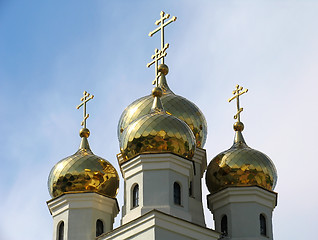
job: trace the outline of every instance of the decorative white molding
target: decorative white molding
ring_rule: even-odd
[[[214,194],[208,195],[208,200],[211,211],[222,207],[228,204],[233,203],[257,203],[263,205],[272,209],[274,209],[277,204],[277,193],[266,190],[260,187],[254,186],[243,187],[237,186],[239,187],[228,187]]]
[[[123,176],[125,180],[129,179],[130,177],[139,173],[142,171],[153,170],[164,170],[169,169],[174,171],[180,174],[185,176],[189,176],[193,177],[193,163],[189,160],[170,153],[162,153],[160,154],[143,154],[139,155],[132,159],[126,162],[121,165]]]
[[[132,238],[137,240],[142,239],[149,240],[149,235],[153,240],[157,239],[161,239],[158,231],[164,231],[166,236],[171,237],[166,239],[175,239],[177,234],[177,240],[187,239],[191,238],[192,239],[209,240],[218,239],[221,234],[215,231],[192,223],[179,218],[168,215],[157,210],[152,210],[146,214],[127,223],[110,232],[105,234],[98,238],[98,240],[115,240],[130,239]]]
[[[47,201],[47,204],[51,214],[53,217],[69,209],[93,208],[106,213],[111,214],[116,217],[119,212],[117,200],[112,198],[108,197],[95,193],[84,192],[82,193],[67,193],[60,196]]]

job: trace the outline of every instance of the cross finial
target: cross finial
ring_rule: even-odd
[[[243,87],[241,87],[238,85],[236,85],[236,89],[231,93],[234,95],[232,98],[228,99],[228,102],[230,102],[234,99],[236,98],[237,100],[237,112],[234,116],[234,119],[237,119],[239,123],[240,121],[240,114],[243,110],[243,108],[240,108],[239,101],[239,96],[249,91],[247,90],[249,89],[244,89],[243,91]]]
[[[94,95],[91,95],[85,91],[83,92],[83,96],[80,100],[83,102],[76,107],[78,110],[81,106],[85,106],[83,108],[83,122],[82,120],[81,124],[85,129],[86,127],[86,121],[89,116],[89,114],[86,114],[86,103],[90,100],[94,98]]]
[[[156,25],[159,25],[159,27],[158,27],[154,30],[148,34],[151,37],[157,32],[161,30],[161,50],[163,50],[165,46],[164,41],[164,27],[165,27],[169,24],[175,21],[176,21],[177,18],[174,16],[169,20],[166,23],[165,20],[169,19],[170,15],[171,14],[165,14],[165,12],[161,11],[160,16],[161,16],[160,19],[155,22]],[[164,59],[162,56],[161,63],[164,64]]]
[[[153,82],[153,86],[155,83],[158,88],[158,78],[160,75],[158,73],[158,61],[163,58],[168,54],[165,52],[169,46],[168,42],[161,50],[155,49],[155,54],[150,57],[154,60],[147,64],[148,69],[151,65],[155,64],[155,76],[156,76],[154,81]]]

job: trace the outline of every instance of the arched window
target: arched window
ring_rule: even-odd
[[[104,228],[103,223],[99,218],[96,222],[96,237],[100,236],[103,232],[104,234]]]
[[[266,236],[266,230],[267,232],[266,227],[266,219],[264,215],[262,214],[260,214],[260,231],[261,235]]]
[[[181,189],[180,185],[176,182],[174,182],[174,204],[179,205],[181,205]]]
[[[61,221],[58,226],[58,240],[64,240],[64,223],[65,222]]]
[[[227,215],[224,215],[221,220],[221,232],[224,236],[228,235],[228,226]]]
[[[139,206],[139,186],[140,185],[136,184],[133,189],[132,194],[132,206],[133,208]]]
[[[192,197],[193,197],[193,185],[192,181],[190,181],[189,188],[189,196]]]

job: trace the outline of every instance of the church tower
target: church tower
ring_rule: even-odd
[[[206,167],[206,153],[203,148],[207,135],[207,124],[204,116],[198,107],[188,100],[173,93],[167,83],[168,66],[163,62],[170,44],[164,44],[164,27],[178,19],[162,12],[161,17],[157,22],[158,28],[148,34],[152,37],[156,32],[161,32],[161,50],[156,49],[151,62],[147,66],[155,65],[155,79],[152,83],[156,85],[151,95],[143,97],[135,101],[126,108],[122,114],[118,126],[118,135],[121,153],[117,157],[125,183],[125,200],[122,212],[122,224],[126,223],[139,216],[153,209],[158,210],[200,225],[205,226],[202,204],[201,180]],[[161,60],[161,65],[157,62]]]
[[[119,185],[119,177],[114,167],[106,160],[93,154],[88,143],[89,131],[86,127],[86,120],[89,116],[86,112],[86,103],[94,97],[84,91],[84,95],[81,99],[82,103],[77,108],[83,107],[84,111],[84,119],[82,123],[83,128],[80,131],[81,142],[78,151],[74,154],[58,162],[52,169],[49,175],[48,182],[48,188],[52,199],[47,202],[51,214],[53,218],[53,240],[91,240],[105,232],[113,230],[113,222],[119,211],[118,205],[116,197]]]
[[[102,235],[99,239],[103,240],[142,239],[174,239],[183,240],[196,239],[207,240],[218,239],[219,233],[205,227],[204,215],[202,205],[201,179],[206,168],[206,153],[203,147],[206,140],[207,126],[204,116],[197,106],[188,100],[173,93],[167,83],[168,66],[163,62],[170,44],[164,44],[164,28],[169,24],[175,21],[177,17],[173,17],[161,11],[160,18],[156,23],[157,28],[148,35],[153,36],[156,32],[161,32],[161,49],[155,49],[151,62],[147,66],[155,65],[155,78],[152,93],[135,101],[126,108],[122,114],[118,126],[118,136],[120,148],[120,152],[117,156],[124,182],[124,204],[122,208],[121,226],[111,232]]]
[[[233,144],[231,148],[217,155],[209,164],[206,175],[206,183],[210,193],[207,198],[209,208],[213,214],[216,231],[222,232],[222,239],[240,240],[273,239],[272,220],[272,213],[277,203],[277,193],[273,192],[277,179],[277,173],[274,165],[268,156],[260,152],[249,147],[244,140],[242,133],[244,126],[240,119],[240,114],[243,110],[239,104],[239,96],[248,91],[237,85],[233,92],[234,96],[228,101],[237,100],[237,114],[233,117],[238,120],[234,125],[235,135]]]

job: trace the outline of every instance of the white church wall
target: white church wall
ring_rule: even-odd
[[[189,212],[189,184],[193,177],[193,165],[191,161],[169,153],[163,154],[145,154],[136,157],[121,165],[125,181],[125,202],[122,221],[122,225],[154,209],[156,209],[181,218],[191,221],[191,216]],[[173,186],[174,182],[177,182],[181,187],[181,205],[177,205],[174,203],[173,192],[174,194]],[[139,205],[133,209],[132,205],[132,189],[135,184],[139,184]]]
[[[227,215],[228,235],[228,239],[236,240],[247,239],[273,239],[272,222],[272,212],[276,204],[277,197],[276,193],[254,186],[249,187],[229,187],[214,194],[208,196],[209,206],[210,210],[212,211],[215,223],[215,230],[221,232],[221,220],[224,215]],[[260,228],[260,214],[265,215],[266,221],[266,236],[261,235]]]
[[[73,193],[71,194],[66,194],[48,201],[48,206],[52,215],[53,219],[54,232],[53,233],[53,240],[57,240],[58,230],[58,226],[61,221],[64,221],[64,239],[69,240],[90,240],[96,238],[96,222],[99,218],[103,223],[105,233],[113,229],[113,224],[115,216],[118,214],[117,200],[95,193]]]

